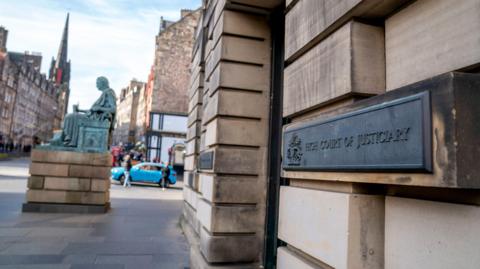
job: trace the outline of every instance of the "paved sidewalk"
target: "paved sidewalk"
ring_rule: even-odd
[[[0,162],[0,268],[46,268],[50,269],[63,268],[79,269],[84,268],[133,268],[137,269],[148,268],[183,269],[188,267],[188,246],[179,225],[182,203],[181,181],[176,188],[163,191],[159,187],[134,185],[128,189],[112,183],[111,197],[112,209],[108,214],[90,215],[56,214],[21,213],[21,205],[24,201],[29,159],[17,159]]]

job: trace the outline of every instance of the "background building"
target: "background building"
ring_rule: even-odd
[[[41,72],[42,54],[28,52],[22,53],[6,51],[7,31],[4,27],[0,27],[0,118],[0,145],[2,149],[8,148],[10,150],[14,148],[28,150],[36,143],[45,142],[52,138],[54,130],[59,128],[66,112],[66,108],[68,103],[70,71],[70,64],[67,59],[68,15],[57,60],[52,62],[52,66],[49,78]]]
[[[126,88],[123,88],[120,92],[120,94],[117,98],[117,111],[114,131],[112,135],[112,142],[116,145],[120,143],[124,144],[135,144],[138,140],[140,134],[141,136],[145,118],[138,114],[145,111],[144,107],[145,83],[133,79]],[[140,116],[140,118],[136,117]]]
[[[34,144],[36,139],[40,141],[46,141],[52,137],[53,133],[55,120],[59,120],[57,116],[58,103],[57,102],[57,88],[47,79],[45,75],[40,73],[41,56],[37,54],[34,55],[25,53],[25,57],[18,53],[7,53],[3,61],[3,70],[0,88],[4,96],[4,106],[2,106],[2,125],[1,129],[4,137],[4,143],[12,143],[19,146],[29,148]]]
[[[160,31],[156,38],[155,60],[149,80],[147,84],[146,105],[146,135],[147,159],[152,160],[156,159],[164,161],[168,161],[169,156],[168,150],[175,143],[183,143],[186,136],[187,124],[187,114],[188,100],[186,92],[188,87],[190,62],[193,45],[193,34],[200,15],[200,10],[193,11],[189,10],[181,10],[181,20],[175,22],[171,22],[161,19],[160,24]]]
[[[187,154],[185,161],[184,218],[182,225],[191,245],[191,268],[335,268],[340,269],[451,268],[474,269],[480,266],[480,257],[475,252],[480,244],[480,234],[474,227],[480,226],[480,173],[476,166],[480,157],[480,108],[480,0],[451,1],[447,0],[395,0],[325,1],[321,0],[215,1],[206,1],[192,56]]]

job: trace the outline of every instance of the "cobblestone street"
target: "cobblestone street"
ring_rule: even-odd
[[[112,209],[106,214],[92,214],[88,215],[21,213],[21,206],[25,199],[29,160],[24,158],[7,161],[0,161],[0,268],[72,268],[137,268],[188,268],[188,246],[180,228],[179,219],[181,214],[182,200],[181,182],[164,191],[155,186],[135,185],[131,188],[125,189],[116,183],[112,183],[111,194]]]

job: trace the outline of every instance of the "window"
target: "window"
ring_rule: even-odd
[[[13,87],[14,85],[14,80],[13,76],[9,76],[7,83],[7,84],[9,87]]]
[[[148,137],[147,146],[147,161],[152,161],[155,159],[159,159],[160,157],[159,155],[161,148],[160,149],[161,143],[161,137],[156,135],[152,135]]]
[[[151,123],[152,121],[151,128],[152,130],[156,130],[156,131],[160,130],[160,115],[158,114],[152,114],[152,119]]]
[[[148,146],[152,148],[158,148],[160,147],[159,140],[160,140],[158,136],[151,136],[149,141],[149,145]]]
[[[161,144],[161,152],[160,156],[162,161],[169,161],[169,149],[176,143],[183,143],[184,141],[184,139],[172,137],[162,137]]]
[[[186,133],[187,131],[187,123],[188,119],[187,116],[172,115],[166,114],[151,114],[151,130],[156,131],[166,131]]]
[[[4,100],[6,103],[10,103],[11,101],[11,95],[7,92],[4,98]]]
[[[5,108],[3,108],[2,111],[2,117],[7,118],[8,118],[8,110]]]
[[[167,162],[169,161],[169,150],[174,143],[184,143],[184,138],[165,136],[169,134],[161,133],[153,133],[147,135],[147,159],[150,161],[156,160]],[[151,120],[150,131],[162,131],[167,132],[186,133],[187,131],[187,125],[188,117],[186,116],[175,115],[156,113],[158,114],[153,113],[149,115]]]
[[[141,170],[148,170],[146,171],[151,170],[152,170],[151,167],[152,166],[147,165],[143,165],[138,168]]]
[[[155,158],[156,160],[157,156],[157,149],[148,149],[148,160],[146,160],[151,162],[154,161]]]
[[[188,118],[185,116],[168,115],[164,115],[163,123],[163,127],[162,130],[186,133],[187,131],[187,122]]]

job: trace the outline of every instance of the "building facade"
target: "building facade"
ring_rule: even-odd
[[[35,144],[47,141],[53,137],[53,131],[60,128],[68,103],[70,71],[70,64],[67,59],[68,15],[57,60],[53,61],[50,75],[48,78],[41,72],[42,54],[29,52],[21,53],[7,51],[6,47],[8,32],[5,28],[0,27],[0,111],[0,143],[3,149],[9,150],[22,148],[27,151]],[[56,76],[51,72],[56,72]]]
[[[112,136],[112,141],[115,145],[128,143],[135,144],[140,136],[145,132],[142,130],[145,122],[145,118],[138,114],[145,111],[144,106],[145,106],[144,99],[146,83],[133,79],[126,88],[122,89],[118,98],[117,99],[117,108],[115,126]]]
[[[480,260],[471,250],[480,247],[480,234],[473,228],[479,225],[480,174],[474,167],[480,157],[480,144],[476,142],[480,129],[480,48],[480,1],[417,0],[359,1],[286,0],[252,1],[205,0],[199,26],[196,30],[189,87],[189,115],[185,167],[184,208],[182,226],[191,246],[191,268],[446,268],[478,268]]]
[[[186,136],[187,126],[188,101],[187,92],[189,77],[190,62],[194,40],[193,36],[201,11],[181,10],[181,20],[175,22],[171,22],[161,19],[160,26],[160,31],[156,38],[155,58],[147,88],[146,103],[146,108],[147,128],[146,135],[147,159],[154,160],[168,161],[169,157],[168,151],[173,145],[173,143],[183,143]],[[169,121],[178,121],[172,123]]]
[[[3,67],[0,85],[4,103],[2,107],[2,123],[0,128],[2,133],[3,140],[3,144],[15,144],[28,150],[36,143],[50,139],[53,134],[55,120],[59,120],[57,113],[58,106],[57,99],[57,89],[54,84],[49,81],[44,74],[41,74],[38,68],[29,61],[31,55],[27,54],[23,57],[17,53],[7,53],[3,61]],[[34,55],[36,59],[41,58],[39,55]]]

